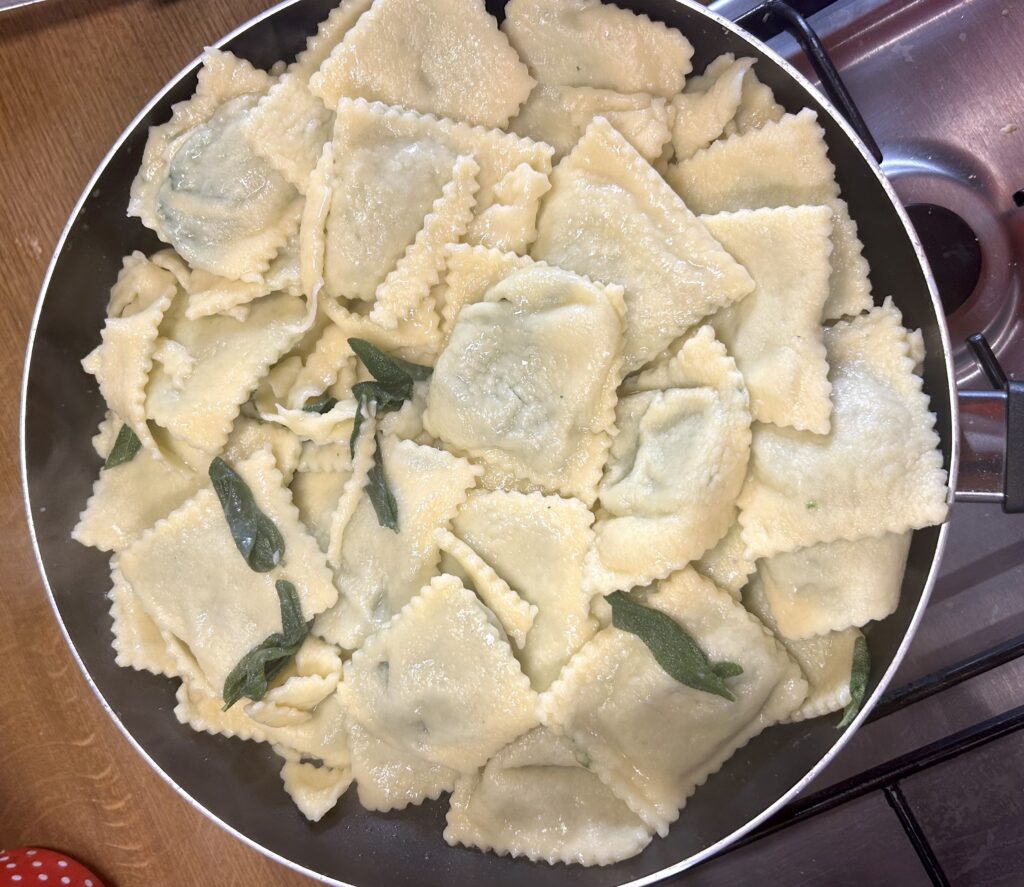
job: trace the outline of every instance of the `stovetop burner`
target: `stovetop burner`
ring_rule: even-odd
[[[948,316],[961,307],[973,293],[981,277],[982,265],[982,250],[977,235],[964,219],[948,208],[931,203],[912,203],[905,208],[921,241],[937,284],[945,312]]]

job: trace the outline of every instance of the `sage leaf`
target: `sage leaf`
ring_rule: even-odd
[[[275,585],[281,610],[282,631],[273,633],[239,660],[225,680],[222,695],[224,702],[223,710],[227,710],[243,697],[257,702],[265,696],[270,682],[277,676],[296,654],[309,633],[313,622],[303,622],[300,599],[294,585],[286,580],[278,580]]]
[[[353,351],[373,376],[375,381],[366,381],[355,384],[352,389],[357,405],[350,441],[350,451],[353,458],[363,421],[368,413],[370,403],[374,403],[377,415],[398,409],[413,396],[415,382],[426,380],[434,370],[430,367],[418,365],[387,354],[367,340],[353,337],[348,342]],[[377,439],[373,466],[368,475],[367,494],[374,508],[380,525],[398,532],[398,514],[397,503],[387,483],[379,441]]]
[[[368,473],[368,479],[366,491],[376,513],[379,524],[398,533],[398,510],[397,503],[386,479],[379,439],[377,440],[373,466]]]
[[[349,345],[376,380],[383,382],[424,381],[431,375],[433,368],[412,363],[385,353],[367,340],[353,337],[348,339]]]
[[[258,507],[249,487],[231,466],[220,457],[216,457],[209,465],[209,475],[214,489],[220,501],[228,526],[238,550],[252,570],[261,573],[269,572],[280,563],[284,553],[285,543],[275,524]]]
[[[724,678],[738,676],[743,670],[738,664],[727,662],[711,664],[707,656],[690,635],[669,616],[659,611],[640,604],[622,592],[618,591],[605,597],[612,607],[613,625],[618,629],[634,634],[643,641],[664,671],[680,683],[695,689],[716,695],[733,702],[735,698],[724,682]]]
[[[334,408],[338,402],[337,398],[332,397],[328,395],[321,395],[321,396],[306,403],[302,408],[303,411],[322,415],[328,412]]]
[[[866,692],[868,678],[870,673],[870,656],[866,639],[863,635],[859,635],[855,641],[853,655],[850,683],[851,702],[844,709],[842,718],[836,728],[843,729],[853,722],[859,711]]]
[[[130,461],[140,450],[142,445],[140,440],[132,428],[126,424],[122,424],[113,446],[104,463],[104,469],[109,469]]]

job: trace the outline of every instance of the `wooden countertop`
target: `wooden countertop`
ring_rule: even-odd
[[[78,196],[109,147],[148,99],[205,46],[271,4],[266,0],[49,0],[40,4],[0,14],[0,272],[3,397],[0,403],[0,488],[4,545],[0,612],[0,847],[47,846],[67,852],[95,870],[112,887],[196,887],[203,884],[289,887],[312,882],[257,854],[187,805],[135,753],[103,711],[71,658],[42,587],[26,531],[18,464],[18,415],[24,348],[41,281],[60,232]]]

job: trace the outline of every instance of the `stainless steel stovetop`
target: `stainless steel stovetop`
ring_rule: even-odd
[[[1024,885],[1024,515],[1005,515],[998,504],[960,503],[953,508],[944,568],[912,647],[875,716],[801,798],[740,847],[670,882],[701,887],[841,885]],[[946,304],[959,385],[976,390],[990,387],[964,344],[968,335],[984,332],[1010,377],[1024,379],[1024,79],[1024,0],[791,0],[805,14],[823,42],[884,155],[883,168],[913,216],[928,250]],[[962,488],[998,476],[1002,429],[995,408],[965,404]],[[815,79],[795,40],[783,34],[769,44]],[[733,20],[757,4],[758,0],[717,0],[710,7]]]

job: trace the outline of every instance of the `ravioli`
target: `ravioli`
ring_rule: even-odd
[[[118,665],[169,677],[179,676],[176,661],[167,648],[166,643],[158,627],[148,615],[132,589],[115,568],[111,575],[112,586],[110,593],[113,641],[112,645],[116,655],[115,660]]]
[[[181,345],[193,360],[191,371],[183,382],[157,365],[147,379],[145,407],[148,417],[191,446],[213,455],[223,447],[241,407],[256,387],[258,381],[285,351],[293,346],[309,325],[308,307],[301,298],[277,294],[255,302],[245,322],[221,315],[189,320],[185,315],[187,302],[180,298],[173,304],[160,326],[161,336]]]
[[[532,256],[601,281],[624,286],[627,313],[624,366],[626,374],[641,367],[703,317],[749,293],[755,285],[745,270],[721,247],[658,174],[605,119],[597,118],[570,154],[559,164],[552,177],[552,191],[544,202],[538,221],[538,236],[530,251]]]
[[[742,588],[746,585],[748,578],[756,569],[756,562],[746,556],[746,543],[742,541],[741,529],[738,522],[734,522],[718,544],[704,553],[700,558],[693,562],[694,569],[703,576],[738,599]]]
[[[804,206],[725,213],[702,217],[703,223],[729,253],[746,268],[756,283],[753,293],[716,313],[710,320],[719,338],[734,357],[750,394],[750,411],[755,420],[825,434],[829,433],[831,405],[822,316],[829,291],[832,215],[830,208]]]
[[[194,97],[175,106],[171,121],[150,130],[141,169],[132,184],[129,214],[138,217],[194,267],[237,280],[268,269],[271,261],[297,227],[302,207],[302,197],[284,177],[251,149],[244,133],[246,119],[273,83],[272,77],[229,53],[209,48],[205,55]]]
[[[599,115],[608,120],[646,160],[652,162],[661,155],[663,147],[669,140],[669,109],[665,99],[643,93],[626,94],[589,87],[569,87],[538,84],[509,126],[510,130],[522,136],[547,143],[554,147],[556,161],[572,150],[594,118]]]
[[[826,330],[825,340],[830,368],[833,410],[831,433],[823,435],[759,424],[753,430],[751,471],[739,500],[742,535],[751,556],[759,558],[839,539],[853,540],[887,532],[898,533],[942,522],[947,514],[946,478],[933,421],[920,377],[914,376],[907,331],[901,326],[901,314],[889,299],[884,305],[849,321],[842,321]]]
[[[351,749],[352,771],[361,805],[368,810],[384,812],[404,809],[409,805],[437,799],[442,792],[450,791],[455,787],[459,774],[456,770],[430,762],[407,750],[397,748],[386,740],[371,734],[357,723],[349,723],[348,733]]]
[[[493,484],[506,477],[590,501],[608,448],[615,389],[621,377],[620,362],[622,315],[621,289],[597,285],[578,275],[539,263],[514,271],[487,290],[481,300],[462,309],[434,371],[423,423],[427,431],[450,447],[486,464]]]
[[[856,640],[864,635],[857,629],[849,628],[801,640],[791,640],[780,633],[772,611],[765,596],[760,576],[755,575],[743,591],[743,603],[747,610],[759,618],[776,636],[800,667],[809,685],[808,695],[801,707],[791,714],[789,720],[798,721],[821,716],[841,710],[851,702],[850,685]]]
[[[110,312],[101,334],[101,343],[82,360],[83,369],[95,377],[101,393],[110,409],[126,423],[140,440],[157,458],[162,458],[147,423],[145,390],[153,364],[153,357],[163,318],[179,291],[177,280],[173,274],[157,266],[137,251],[126,258],[111,293]]]
[[[301,525],[289,493],[269,451],[260,451],[233,466],[252,491],[258,506],[274,522],[286,542],[282,565],[269,573],[254,573],[236,548],[221,506],[213,489],[206,485],[189,501],[149,530],[116,557],[117,567],[159,629],[187,645],[209,686],[219,691],[232,668],[249,651],[281,627],[280,604],[273,583],[284,575],[295,585],[306,618],[311,618],[333,604],[337,597],[323,554]]]
[[[813,546],[762,560],[759,567],[766,598],[776,616],[780,633],[787,639],[802,639],[861,626],[872,620],[881,620],[897,609],[912,533],[902,532],[848,541],[842,540]]]
[[[642,92],[670,98],[682,89],[685,76],[691,69],[692,46],[681,33],[649,18],[598,0],[511,0],[506,6],[502,28],[537,80],[544,84],[604,88],[626,93]]]
[[[833,211],[833,249],[829,297],[824,317],[829,320],[856,314],[871,306],[871,294],[867,263],[861,254],[862,246],[846,203],[839,199],[839,187],[835,179],[835,168],[828,158],[824,134],[813,111],[806,109],[795,115],[786,115],[777,121],[721,141],[670,168],[666,176],[669,182],[696,213],[711,213],[755,208],[827,204]]]
[[[401,751],[461,772],[472,772],[513,738],[536,724],[536,697],[509,648],[474,595],[452,576],[437,576],[384,628],[367,641],[345,666],[343,689],[353,722],[381,737]]]
[[[344,96],[363,98],[484,126],[503,127],[529,94],[534,82],[481,0],[434,0],[426,4],[413,0],[376,0],[311,79],[310,88],[331,108]]]
[[[286,761],[280,771],[285,790],[305,817],[312,822],[317,822],[336,805],[341,795],[345,793],[352,781],[351,768],[334,768],[298,761]]]
[[[509,250],[524,249],[532,239],[539,200],[547,188],[547,178],[551,170],[552,147],[499,130],[476,127],[363,100],[342,98],[338,104],[333,146],[334,164],[345,166],[344,182],[359,183],[360,170],[355,161],[365,161],[369,169],[384,170],[388,164],[396,165],[401,177],[384,179],[389,187],[380,189],[381,181],[363,181],[363,189],[375,191],[372,198],[390,220],[412,218],[406,203],[415,201],[420,219],[408,223],[402,246],[395,250],[395,259],[406,248],[450,173],[458,156],[471,156],[479,166],[474,217],[466,234],[466,242]],[[436,172],[443,157],[448,167]],[[363,235],[373,242],[372,230]],[[375,226],[381,226],[383,221],[371,219]]]
[[[597,631],[597,622],[590,616],[590,594],[583,589],[583,560],[594,538],[590,528],[594,517],[580,502],[559,497],[501,491],[473,493],[452,521],[453,531],[516,592],[535,609],[536,614],[517,655],[524,671],[537,691],[547,689],[567,662]]]
[[[461,844],[537,861],[603,865],[631,857],[650,843],[651,831],[581,760],[585,761],[570,741],[542,727],[523,735],[495,755],[479,773],[460,777],[452,796],[444,836],[449,845]]]
[[[746,74],[755,62],[750,58],[734,59],[724,66],[719,63],[720,57],[709,65],[702,78],[692,78],[684,90],[672,100],[673,119],[672,138],[673,155],[676,161],[684,160],[708,146],[722,135],[727,125],[735,118],[740,106]]]
[[[479,469],[460,458],[434,448],[384,437],[380,443],[385,473],[398,509],[398,532],[382,526],[367,495],[359,496],[350,518],[343,525],[335,579],[340,592],[338,604],[317,618],[313,632],[351,651],[359,647],[368,636],[385,625],[392,616],[402,609],[436,572],[440,552],[434,531],[446,527],[479,475]]]
[[[588,558],[585,582],[590,591],[601,594],[643,586],[685,566],[721,540],[733,518],[735,503],[745,480],[751,438],[748,400],[742,375],[707,325],[687,339],[667,367],[648,371],[629,381],[616,409],[616,434],[598,491],[602,513],[595,526],[595,543]]]
[[[591,768],[647,825],[663,837],[692,792],[723,765],[734,752],[767,727],[789,717],[805,699],[808,687],[798,668],[774,637],[730,596],[688,568],[659,583],[656,591],[640,596],[645,605],[660,610],[679,622],[712,660],[739,663],[743,674],[727,680],[734,702],[684,685],[663,671],[640,638],[612,627],[605,628],[573,659],[549,691],[542,696],[539,707],[541,722],[572,741],[591,761]],[[685,746],[665,741],[666,736],[686,737]]]

